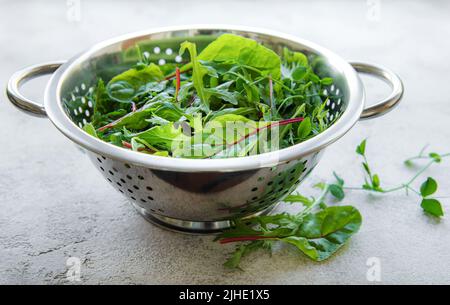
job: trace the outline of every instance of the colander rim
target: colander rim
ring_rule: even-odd
[[[75,56],[65,63],[52,75],[45,92],[44,104],[47,115],[54,125],[66,136],[74,142],[87,150],[98,154],[107,157],[127,163],[154,169],[184,172],[222,172],[252,170],[267,167],[272,167],[285,162],[295,160],[321,150],[337,140],[350,130],[359,119],[363,110],[365,96],[361,81],[356,72],[349,63],[331,51],[312,42],[290,35],[271,30],[243,26],[225,25],[192,25],[156,28],[127,34],[115,37],[96,44],[80,54]],[[346,109],[337,121],[325,131],[306,141],[276,151],[250,156],[219,159],[200,159],[174,158],[149,155],[119,147],[96,138],[83,131],[69,118],[63,108],[61,93],[62,85],[69,74],[92,56],[101,50],[129,39],[161,33],[187,30],[205,30],[238,31],[273,36],[294,43],[304,45],[325,58],[327,62],[341,72],[347,83],[349,95],[349,100]]]

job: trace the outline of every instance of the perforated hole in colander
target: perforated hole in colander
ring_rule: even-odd
[[[100,156],[93,159],[97,161],[100,170],[106,175],[106,179],[111,183],[113,187],[123,194],[128,194],[128,196],[131,200],[140,202],[140,203],[145,205],[146,209],[150,207],[151,203],[155,201],[153,189],[149,184],[144,174],[135,175],[137,179],[134,179],[131,173],[134,173],[137,169],[128,164],[123,164],[122,168],[118,165],[113,165],[117,162]],[[154,206],[155,211],[163,212],[165,211],[161,208]]]

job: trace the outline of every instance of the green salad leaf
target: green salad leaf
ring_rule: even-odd
[[[139,95],[156,89],[157,93],[162,86],[157,84],[165,78],[160,68],[156,64],[151,64],[140,69],[132,68],[116,76],[109,81],[106,87],[107,92],[110,98],[119,102],[131,102],[132,99]]]
[[[308,215],[304,218],[302,223],[295,235],[283,238],[282,241],[292,244],[298,248],[308,257],[316,261],[321,261],[327,259],[346,243],[351,236],[359,230],[363,219],[357,209],[351,206],[337,206],[335,207],[329,207],[317,213]]]
[[[264,75],[270,75],[275,79],[279,79],[281,75],[281,63],[280,58],[276,53],[253,40],[232,34],[223,34],[210,44],[200,53],[198,59],[206,61],[213,61],[230,64],[235,64],[252,67],[259,70]]]
[[[201,65],[197,57],[196,44],[186,41],[181,44],[179,54],[182,55],[187,49],[190,55],[192,68],[192,78],[193,84],[201,101],[204,106],[204,108],[207,112],[209,109],[209,93],[205,89],[203,81],[203,77],[208,73],[207,69]]]

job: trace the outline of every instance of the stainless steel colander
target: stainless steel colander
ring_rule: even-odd
[[[13,104],[28,113],[49,118],[62,133],[86,150],[93,164],[113,187],[127,197],[138,211],[151,222],[169,229],[191,233],[213,233],[229,227],[231,219],[247,217],[270,211],[274,206],[299,185],[318,163],[323,149],[341,137],[360,119],[372,118],[387,112],[399,102],[403,93],[403,86],[400,79],[388,69],[365,63],[349,63],[327,50],[310,42],[283,34],[244,27],[222,26],[192,26],[157,29],[126,35],[100,43],[66,62],[52,62],[29,67],[15,73],[8,82],[7,95]],[[81,129],[91,118],[93,110],[92,92],[96,79],[100,77],[107,80],[135,64],[138,55],[136,46],[150,54],[150,59],[161,65],[167,62],[181,62],[187,59],[178,56],[178,48],[181,42],[188,40],[196,42],[200,50],[216,37],[224,33],[232,33],[255,39],[278,53],[285,47],[307,54],[318,76],[335,78],[334,84],[325,89],[330,97],[327,107],[330,120],[339,117],[329,129],[307,141],[281,150],[258,155],[237,158],[200,160],[171,158],[143,154],[115,146],[90,136]],[[364,89],[357,71],[381,78],[391,85],[392,89],[390,96],[375,105],[364,108]],[[45,92],[44,106],[25,98],[19,91],[20,85],[34,76],[53,73]]]

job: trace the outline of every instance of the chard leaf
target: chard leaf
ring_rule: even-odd
[[[322,261],[328,258],[343,246],[347,240],[359,230],[362,222],[362,218],[359,212],[356,208],[349,206],[340,206],[336,207],[328,207],[314,214],[308,214],[304,219],[296,235],[290,236],[280,239],[283,241],[294,245],[308,257],[316,261]]]

